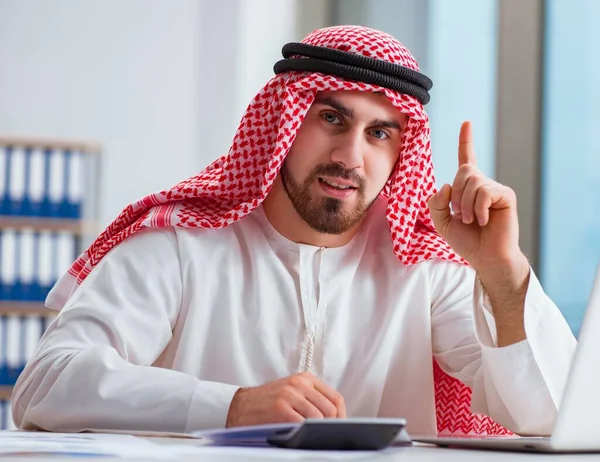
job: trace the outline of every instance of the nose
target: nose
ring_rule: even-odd
[[[365,148],[362,132],[358,130],[350,130],[341,137],[339,139],[339,143],[334,148],[331,154],[331,160],[347,169],[355,169],[363,167],[364,163],[363,157]]]

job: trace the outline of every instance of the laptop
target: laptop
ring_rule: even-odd
[[[413,441],[434,444],[440,446],[461,448],[560,453],[587,452],[600,452],[600,425],[597,421],[600,417],[600,369],[598,365],[598,355],[600,351],[600,266],[599,264],[578,339],[578,345],[574,356],[562,401],[552,435],[548,437],[458,436],[437,436],[423,437],[411,435]]]

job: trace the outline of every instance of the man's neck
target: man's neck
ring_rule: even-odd
[[[279,177],[275,181],[271,190],[263,203],[263,207],[266,217],[277,232],[286,238],[296,243],[319,247],[330,248],[340,247],[345,245],[351,241],[358,231],[360,224],[340,235],[335,235],[318,232],[309,226],[300,216],[296,210],[284,189]]]

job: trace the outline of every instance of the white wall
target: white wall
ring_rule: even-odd
[[[288,40],[299,40],[295,24],[297,0],[0,0],[0,135],[18,135],[99,140],[103,146],[100,191],[99,226],[104,227],[128,204],[151,192],[166,188],[199,171],[214,159],[227,152],[241,116],[251,98],[272,75],[272,65],[280,56],[280,47]]]
[[[273,75],[273,64],[281,58],[281,48],[286,42],[300,39],[295,26],[297,15],[296,8],[303,0],[203,0],[202,5],[200,82],[201,90],[199,133],[202,141],[200,157],[204,165],[227,152],[240,120],[250,101]]]
[[[77,0],[0,0],[0,134],[92,139],[99,140],[104,147],[101,176],[100,222],[105,225],[127,204],[152,191],[167,187],[198,169],[199,141],[197,127],[199,102],[198,73],[200,2],[193,0],[170,2],[155,0],[109,0],[81,2]]]

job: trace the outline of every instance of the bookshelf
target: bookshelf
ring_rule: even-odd
[[[69,140],[46,138],[34,138],[14,136],[0,136],[0,146],[13,146],[28,147],[34,149],[40,149],[42,150],[48,148],[55,150],[62,151],[70,150],[87,154],[99,154],[101,151],[101,147],[100,143],[93,141]]]
[[[12,301],[11,301],[0,301],[0,316],[4,315],[19,316],[41,316],[51,318],[55,317],[57,313],[45,307],[43,302]]]
[[[0,412],[10,412],[10,398],[15,379],[31,356],[40,337],[57,313],[44,307],[44,300],[49,290],[83,250],[83,242],[97,233],[95,221],[96,211],[99,164],[101,145],[95,141],[0,136]],[[9,415],[0,415],[0,431],[13,418]]]
[[[95,228],[95,223],[91,221],[87,221],[57,218],[35,217],[0,216],[0,231],[4,229],[31,229],[35,231],[63,231],[71,233],[78,236],[90,234]]]

